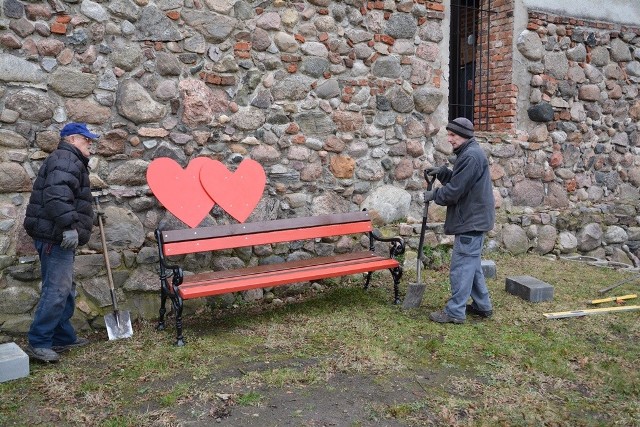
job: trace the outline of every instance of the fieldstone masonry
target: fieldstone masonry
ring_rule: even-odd
[[[107,242],[121,307],[140,319],[158,316],[155,227],[185,227],[157,203],[145,182],[146,168],[155,157],[170,157],[184,166],[196,156],[210,156],[232,168],[247,157],[264,165],[268,181],[264,197],[249,221],[369,209],[389,234],[402,234],[415,251],[424,186],[423,168],[447,163],[453,151],[443,136],[447,108],[442,81],[447,59],[443,3],[439,0],[372,1],[352,0],[333,2],[325,0],[259,2],[252,0],[53,0],[45,2],[0,0],[0,331],[10,333],[25,333],[38,297],[39,267],[32,243],[21,227],[33,179],[44,158],[57,146],[59,129],[66,121],[85,121],[102,136],[90,162],[92,187],[105,198]],[[529,29],[520,36],[501,30],[492,47],[499,56],[494,63],[503,64],[517,54],[528,60],[532,126],[515,123],[515,84],[496,85],[494,129],[504,134],[480,134],[480,142],[490,158],[499,222],[487,240],[487,249],[504,248],[514,253],[583,253],[631,264],[640,246],[638,140],[640,59],[638,30],[531,13]],[[190,255],[183,261],[189,271],[219,269],[344,252],[368,241],[343,238],[237,250],[214,258],[211,254]],[[78,252],[76,269],[79,296],[74,321],[79,328],[100,327],[108,304],[107,284],[97,229],[88,245]],[[444,208],[431,204],[427,244],[451,245],[452,238],[443,234]],[[228,296],[215,301],[230,304],[237,298],[278,301],[301,287]],[[496,30],[511,26],[510,1],[497,3]],[[202,225],[229,223],[231,219],[216,206]],[[509,68],[502,67],[497,79],[510,80]],[[510,51],[511,37],[517,37],[519,53]],[[188,309],[207,302],[193,302]]]

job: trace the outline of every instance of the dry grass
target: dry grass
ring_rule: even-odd
[[[339,378],[351,378],[356,385],[340,385],[354,394],[369,386],[372,396],[349,422],[353,425],[492,425],[640,426],[640,376],[637,371],[640,360],[640,311],[554,320],[543,319],[542,313],[587,308],[586,301],[599,297],[597,290],[628,276],[621,272],[569,261],[552,261],[537,256],[516,257],[494,254],[499,277],[489,282],[496,315],[489,321],[471,320],[464,325],[439,325],[428,321],[428,312],[441,308],[448,296],[446,268],[425,273],[428,286],[421,309],[405,312],[390,303],[391,292],[385,275],[378,276],[371,291],[362,291],[356,282],[330,287],[319,293],[306,293],[298,302],[280,307],[245,306],[217,313],[202,312],[185,320],[187,347],[172,347],[173,330],[157,333],[152,323],[135,324],[133,339],[108,341],[104,333],[93,334],[91,346],[69,352],[58,365],[31,365],[31,376],[0,385],[0,425],[178,426],[192,423],[202,425],[240,415],[244,406],[256,411],[276,410],[268,403],[284,392],[332,409],[327,397]],[[531,275],[555,286],[554,301],[532,304],[503,291],[506,276]],[[638,283],[630,282],[608,295],[619,295],[640,291]],[[305,408],[301,406],[292,425],[313,425],[313,419],[304,419]],[[406,275],[403,285],[416,279]],[[379,390],[394,390],[386,395]]]

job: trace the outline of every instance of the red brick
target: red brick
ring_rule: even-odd
[[[51,24],[51,28],[50,29],[52,33],[59,34],[66,34],[67,30],[67,26],[65,23],[55,22]]]
[[[172,20],[176,21],[177,20],[180,18],[180,12],[176,10],[172,10],[174,11],[170,11],[166,12],[166,16]]]
[[[299,135],[295,135],[291,138],[291,142],[297,144],[303,144],[306,142],[306,138],[304,135],[298,134]]]
[[[61,23],[66,24],[70,22],[72,18],[70,15],[58,15],[60,16],[56,16],[56,20],[54,20],[58,23]]]
[[[294,35],[295,40],[299,42],[300,43],[304,43],[305,41],[305,37],[299,33]]]
[[[287,66],[287,71],[292,74],[297,72],[297,64],[293,63]]]

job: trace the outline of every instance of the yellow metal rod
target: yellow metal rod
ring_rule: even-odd
[[[637,294],[630,294],[626,295],[620,296],[593,300],[588,302],[588,303],[593,305],[608,302],[618,301],[637,298]]]

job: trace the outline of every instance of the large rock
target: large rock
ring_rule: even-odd
[[[65,100],[65,106],[68,116],[71,121],[82,122],[93,124],[102,124],[107,122],[111,119],[112,115],[111,109],[105,106],[103,106],[97,103],[90,98],[82,99],[72,99]]]
[[[578,250],[585,252],[591,251],[599,247],[602,243],[603,231],[599,223],[589,223],[582,228],[576,235],[577,241],[577,246]]]
[[[393,13],[387,21],[384,32],[395,39],[413,39],[414,36],[417,30],[417,26],[416,19],[411,14],[403,13]]]
[[[0,53],[0,81],[7,82],[21,82],[38,84],[36,83],[44,83],[47,77],[46,73],[44,73],[38,65],[13,55]]]
[[[545,71],[555,78],[565,80],[569,67],[568,60],[564,52],[548,52],[544,57]]]
[[[548,225],[544,225],[539,228],[537,238],[537,242],[535,250],[538,254],[542,255],[546,254],[550,252],[554,249],[557,237],[557,231],[554,226]]]
[[[0,289],[0,313],[7,314],[20,314],[29,312],[37,303],[39,299],[39,293],[35,290],[31,288],[19,286],[14,286],[4,289]]]
[[[116,104],[120,114],[133,122],[137,124],[155,122],[157,122],[165,116],[167,111],[165,106],[153,100],[152,98],[142,86],[134,80],[128,79],[121,83],[119,86]]]
[[[139,159],[137,160],[130,160],[118,166],[109,173],[108,180],[109,183],[117,185],[133,186],[144,185],[146,184],[146,173],[148,165],[148,162]]]
[[[402,72],[400,61],[397,57],[393,56],[379,58],[375,61],[372,67],[371,71],[374,76],[382,78],[397,78],[401,76]]]
[[[194,10],[182,9],[181,16],[188,25],[194,28],[203,35],[208,42],[213,43],[221,43],[228,39],[238,21],[231,17],[214,13],[210,13],[199,10]]]
[[[81,98],[85,97],[91,94],[95,88],[97,80],[97,76],[89,73],[84,73],[79,70],[69,67],[59,67],[52,73],[49,84],[52,89],[59,94],[66,97]]]
[[[177,27],[163,12],[153,5],[146,5],[143,9],[139,19],[135,25],[136,31],[133,38],[134,41],[141,41],[145,40],[166,42],[175,41],[179,41],[184,38]],[[203,13],[200,11],[194,11],[194,13]]]
[[[512,203],[516,206],[530,206],[535,207],[541,204],[545,196],[543,184],[539,181],[527,180],[522,180],[515,184],[511,192]]]
[[[326,136],[334,133],[336,129],[336,125],[329,115],[319,111],[302,112],[294,116],[295,122],[299,125],[302,132],[307,135],[314,136]]]
[[[293,75],[276,81],[272,88],[272,95],[275,101],[279,101],[288,100],[293,101],[298,100],[302,100],[306,98],[311,89],[311,83],[314,81],[305,76]]]
[[[502,240],[506,250],[515,255],[524,254],[530,249],[530,243],[526,233],[521,227],[515,224],[507,224],[502,229]]]
[[[526,30],[519,34],[517,41],[517,48],[520,53],[526,58],[531,60],[536,61],[541,59],[544,51],[542,42],[539,36],[536,32]]]
[[[210,123],[214,116],[227,110],[229,104],[228,95],[222,90],[217,88],[211,89],[204,82],[194,79],[186,79],[179,82],[179,88],[183,106],[182,118],[185,124],[192,126],[202,125]]]
[[[361,204],[361,208],[375,212],[385,223],[389,223],[407,218],[409,211],[411,200],[411,194],[405,190],[391,185],[383,185],[370,192],[368,196]]]
[[[112,50],[110,57],[114,64],[115,65],[123,70],[130,71],[137,67],[141,62],[143,58],[143,54],[141,49],[137,43],[126,43],[119,40],[112,46]]]
[[[21,119],[32,122],[40,123],[49,120],[53,117],[56,106],[46,94],[29,89],[25,89],[8,96],[5,103],[5,108],[18,112]]]
[[[545,102],[541,102],[531,107],[527,110],[528,115],[531,120],[537,122],[548,122],[552,120],[554,116],[554,112],[553,108],[550,104]]]
[[[144,243],[145,237],[144,228],[141,222],[135,214],[129,210],[113,206],[108,206],[104,208],[106,219],[104,227],[106,239],[109,245],[109,250],[118,252],[127,249],[136,251],[141,248]],[[128,173],[132,174],[137,172],[140,173],[141,168],[136,165],[132,165],[133,162],[142,162],[140,161],[132,161],[124,164],[123,167],[131,169]],[[135,185],[136,181],[139,182],[139,178],[120,181],[130,183],[129,185]],[[145,174],[143,171],[141,179],[145,180]]]
[[[28,174],[20,164],[13,162],[4,162],[0,164],[0,193],[26,192],[31,191],[32,183]]]
[[[0,129],[0,147],[15,148],[27,148],[28,142],[24,137],[17,133],[10,130]]]
[[[232,117],[232,122],[238,129],[247,131],[248,130],[255,130],[262,126],[265,122],[266,118],[264,112],[258,109],[250,107],[245,107],[247,108],[242,108],[236,113]]]
[[[350,203],[344,198],[332,191],[325,191],[322,195],[315,198],[312,202],[311,215],[315,216],[320,215],[340,213],[345,213],[350,211]]]
[[[437,108],[440,104],[444,96],[441,90],[436,88],[428,87],[423,87],[413,92],[413,99],[415,106],[416,110],[426,114],[430,114],[436,111]]]

